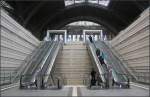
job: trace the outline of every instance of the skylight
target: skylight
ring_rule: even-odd
[[[108,5],[110,1],[111,0],[64,0],[65,6],[71,5],[79,3],[83,3],[87,2],[88,3],[99,4],[104,6],[108,6]]]
[[[74,22],[67,25],[76,26],[99,26],[99,24],[93,22],[87,21],[76,21],[78,22]]]

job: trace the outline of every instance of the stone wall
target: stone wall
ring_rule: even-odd
[[[30,32],[24,28],[8,15],[7,12],[2,9],[1,10],[1,25],[0,23],[1,31],[1,57],[1,68],[2,72],[9,72],[13,71],[12,72],[23,65],[22,63],[24,62],[26,57],[30,55],[33,51],[34,50],[39,46],[40,42],[37,38],[32,35],[31,32]]]
[[[128,27],[124,30],[120,32],[120,34],[113,39],[110,43],[115,50],[120,54],[123,59],[123,61],[127,63],[128,67],[132,69],[137,77],[139,81],[144,82],[149,82],[149,37],[149,27],[150,29],[149,20],[149,9],[146,9],[140,16],[137,20],[136,20]]]

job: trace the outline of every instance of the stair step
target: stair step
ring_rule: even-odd
[[[76,68],[81,69],[89,69],[93,67],[88,65],[78,66],[79,67],[75,66],[71,65],[72,66],[68,65],[70,66],[66,65],[65,66],[63,65],[59,66],[55,66],[55,69],[72,69]]]
[[[78,80],[76,80],[68,79],[64,81],[66,85],[83,85],[84,81],[83,83],[83,80],[76,79]]]
[[[66,66],[76,66],[74,67],[79,66],[84,66],[91,65],[91,61],[90,63],[69,63],[65,62],[67,63],[64,62],[60,63],[59,61],[59,64],[56,60],[55,64],[58,64],[54,66],[60,66],[58,65],[63,66],[63,65]]]
[[[59,59],[59,61],[58,59],[56,63],[78,63],[76,64],[83,63],[90,63],[92,61],[88,60],[84,60],[78,59],[79,60],[75,59]]]
[[[72,70],[74,69],[55,69],[57,72],[62,73],[66,73],[64,72],[69,73],[77,73],[75,72],[80,73],[86,73],[87,71],[87,73],[91,71],[89,68],[89,70],[87,69],[88,70],[76,69]]]
[[[83,81],[87,78],[89,78],[92,66],[90,58],[88,53],[87,50],[86,46],[82,43],[69,43],[71,44],[67,44],[63,46],[63,48],[62,52],[59,53],[55,62],[55,66],[54,69],[55,69],[53,73],[55,75],[59,75],[59,76],[61,75],[64,79],[66,84],[69,85],[83,85]]]

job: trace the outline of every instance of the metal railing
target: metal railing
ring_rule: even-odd
[[[90,53],[89,53],[94,64],[97,66],[99,73],[101,76],[102,81],[105,83],[106,81],[105,77],[102,75],[105,71],[104,70],[99,60],[96,55],[95,51],[96,49],[94,45],[88,41],[87,42],[88,49]]]
[[[0,86],[3,85],[11,84],[13,81],[14,76],[15,78],[16,72],[6,72],[8,73],[4,72],[1,71],[0,80]]]
[[[42,77],[43,84],[44,83],[48,82],[46,81],[45,80],[46,77],[48,81],[49,76],[47,75],[50,74],[52,67],[54,63],[56,57],[61,46],[60,42],[54,42],[50,44],[52,45],[50,46],[48,46],[48,50],[45,50],[44,54],[42,53],[44,56],[45,54],[44,58],[38,60],[42,60],[38,62],[40,64],[36,66],[35,67],[31,72],[27,73],[26,73],[23,75],[22,76],[20,80],[21,82],[19,83],[24,83],[28,85],[26,86],[34,84],[39,76]],[[30,79],[26,81],[26,80],[23,79]]]
[[[42,47],[43,43],[42,41],[39,46],[33,50],[31,54],[27,56],[23,62],[21,63],[20,67],[19,67],[16,69],[12,71],[10,68],[11,67],[6,67],[10,70],[4,70],[2,66],[0,69],[1,70],[0,79],[0,85],[3,85],[15,83],[19,81],[20,75],[21,73],[22,75],[23,70],[29,66],[30,64],[29,65],[30,59],[31,61],[33,57],[34,58],[38,52],[38,50]]]
[[[95,44],[97,47],[98,48],[106,55],[104,56],[108,56],[104,59],[108,62],[106,63],[112,67],[112,69],[113,69],[117,72],[121,73],[125,73],[128,74],[125,72],[125,68],[124,68],[120,65],[122,64],[110,50],[110,48],[109,50],[107,46],[106,48],[106,45],[100,41],[96,41],[98,42]],[[122,81],[123,80],[126,80],[126,76],[122,75],[124,76],[121,76]]]
[[[110,58],[111,60],[107,60],[107,65],[110,64],[108,65],[112,66],[112,71],[113,71],[112,75],[113,77],[116,81],[117,82],[121,83],[122,82],[127,82],[128,81],[128,77],[125,75],[129,75],[128,76],[130,75],[127,73],[123,73],[125,72],[121,69],[124,69],[119,67],[121,66],[116,65],[116,63],[115,62],[117,62],[112,59],[111,58],[113,56],[115,55],[112,55],[112,52],[110,56],[109,55],[109,54],[106,53],[109,53],[109,52],[106,51],[109,50],[105,48],[107,47],[103,47],[105,45],[99,44],[99,45],[103,46],[101,47],[97,46],[95,42],[93,41],[94,42],[90,44],[93,44],[93,48],[95,48],[95,52],[94,50],[95,53],[97,47],[98,48],[101,50],[102,47],[103,49],[102,51],[106,50],[105,53],[106,55],[107,54],[107,57],[108,55]],[[104,72],[104,69],[102,74],[102,72],[101,71],[100,76],[103,76],[101,75],[108,72]],[[130,77],[132,78],[132,81],[134,77],[131,77],[131,74]],[[92,58],[96,58],[98,57],[94,57]],[[106,76],[105,79],[106,80],[107,80]],[[99,64],[100,66],[102,65],[100,64]],[[121,63],[117,63],[118,64],[119,64]],[[117,67],[117,72],[116,70]]]
[[[44,66],[41,71],[42,74],[46,74],[46,75],[51,73],[51,71],[53,67],[56,57],[60,49],[61,47],[62,49],[62,43],[60,42],[56,42],[55,45],[52,50],[50,55],[49,56],[49,57],[45,63]],[[44,82],[48,82],[46,81],[50,78],[46,77],[45,77]]]
[[[36,77],[40,72],[41,74],[41,69],[46,65],[44,65],[50,55],[55,44],[54,42],[50,44],[47,48],[47,51],[46,49],[43,53],[42,52],[43,58],[39,59],[42,61],[39,61],[38,66],[35,67],[33,73],[32,72],[33,76],[31,81],[34,82]]]
[[[17,82],[19,80],[19,76],[24,72],[24,70],[28,69],[31,64],[31,60],[37,56],[39,51],[44,44],[43,40],[38,47],[34,49],[32,53],[25,58],[24,63],[23,61],[21,65],[18,69],[17,67],[17,71],[16,69],[17,72],[13,79],[12,78],[12,82]]]
[[[108,41],[104,41],[104,42],[110,49],[115,56],[123,65],[121,66],[125,66],[124,67],[128,73],[129,74],[131,74],[137,81],[137,78],[134,73],[135,71],[130,69],[127,65],[129,64],[125,61],[124,60],[120,54],[116,51],[114,47],[112,47],[110,43]]]
[[[46,75],[42,75],[42,74],[37,76],[37,77],[36,81],[31,83],[29,82],[24,82],[23,79],[25,77],[31,77],[34,75],[28,74],[24,75],[21,75],[20,80],[20,87],[21,89],[30,88],[43,89],[50,88],[56,86],[54,87],[59,89],[62,88],[62,87],[64,83],[64,79],[60,76],[51,75],[51,74]],[[48,77],[51,76],[51,78],[52,78],[54,82],[52,83],[51,81],[45,82],[44,83],[44,78],[48,76]],[[54,83],[56,84],[53,84]]]
[[[123,65],[129,72],[129,73],[135,78],[131,80],[138,82],[150,83],[149,82],[149,77],[147,75],[141,76],[139,75],[141,74],[143,74],[139,72],[137,75],[135,70],[130,68],[127,66],[129,64],[125,61],[124,60],[121,55],[117,52],[115,48],[111,46],[112,45],[108,42],[105,42],[106,45],[110,48],[117,58],[121,61]],[[142,80],[143,80],[143,81],[142,82]]]
[[[30,66],[23,74],[23,75],[28,74],[34,75],[35,77],[35,73],[36,74],[40,64],[41,64],[42,61],[45,57],[45,55],[50,47],[51,47],[52,43],[53,42],[45,42],[43,46],[40,50],[36,57],[32,60],[31,59]],[[28,78],[24,78],[24,81],[31,81],[32,77],[30,78],[26,77]]]

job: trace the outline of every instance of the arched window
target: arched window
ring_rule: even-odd
[[[86,3],[84,2],[88,3],[99,4],[99,5],[108,6],[110,1],[111,0],[64,0],[65,6],[76,4],[81,3]]]

